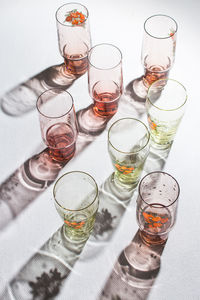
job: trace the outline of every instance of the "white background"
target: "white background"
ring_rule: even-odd
[[[178,25],[177,43],[175,63],[169,77],[179,80],[188,90],[188,106],[164,169],[178,180],[181,190],[177,222],[166,245],[161,260],[161,270],[149,295],[149,300],[193,300],[200,299],[200,262],[199,258],[200,240],[200,229],[199,169],[200,148],[199,125],[200,102],[199,97],[199,60],[200,46],[199,33],[200,23],[199,18],[200,4],[198,0],[183,1],[175,0],[124,0],[119,2],[115,0],[85,0],[81,2],[88,8],[90,15],[90,25],[93,45],[103,42],[113,43],[121,49],[123,56],[124,87],[134,79],[142,75],[143,69],[140,61],[143,27],[145,19],[154,14],[160,13],[169,15],[177,21]],[[58,49],[55,16],[55,10],[65,2],[54,0],[44,1],[34,0],[1,0],[0,5],[0,96],[17,85],[47,68],[63,62]],[[10,280],[31,256],[57,229],[62,224],[53,205],[51,186],[0,233],[0,281],[5,282]],[[62,293],[58,299],[94,300],[105,283],[118,254],[133,238],[138,228],[135,218],[135,208],[133,204],[123,218],[109,245],[96,258],[92,258],[87,261],[81,260],[75,266],[76,273],[72,274],[65,283]],[[0,182],[4,181],[10,175],[27,159],[33,155],[42,144],[37,111],[33,109],[30,113],[17,117],[13,117],[0,112]],[[61,172],[73,170],[83,170],[94,176],[100,186],[112,172],[112,167],[108,156],[106,142],[106,133],[103,133],[96,141],[89,146],[78,156],[73,159]],[[87,88],[87,74],[73,84],[69,91],[73,96],[75,103],[76,110],[88,106],[91,102]]]

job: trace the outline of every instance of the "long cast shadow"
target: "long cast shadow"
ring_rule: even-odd
[[[141,238],[138,230],[131,243],[123,250],[119,256],[109,277],[105,285],[99,298],[99,300],[114,300],[112,299],[121,300],[146,300],[154,284],[159,272],[160,268],[161,260],[160,258],[164,249],[165,245],[148,246],[143,242]]]
[[[64,236],[63,227],[60,227],[53,235],[30,259],[18,273],[1,292],[1,300],[7,300],[16,299],[16,300],[39,299],[41,300],[54,299],[59,293],[64,281],[73,269],[74,264],[78,259],[85,245],[85,243],[74,244],[67,241]]]
[[[96,220],[90,238],[87,243],[86,251],[84,253],[81,257],[82,261],[91,259],[95,257],[96,258],[108,244],[113,237],[119,225],[126,210],[132,209],[130,205],[137,195],[137,190],[127,191],[123,188],[116,187],[113,177],[113,172],[102,184],[99,189],[99,208],[96,216]]]
[[[34,109],[35,109],[36,103],[38,96],[46,90],[51,88],[58,87],[65,89],[69,88],[73,83],[79,76],[75,76],[68,73],[65,69],[64,63],[59,65],[52,66],[44,70],[38,74],[32,77],[26,81],[18,85],[0,97],[1,108],[3,112],[11,116],[20,116]]]
[[[160,258],[166,244],[162,245],[150,246],[145,244],[141,238],[138,230],[132,241],[120,254],[109,277],[106,282],[98,300],[114,300],[112,299],[121,300],[146,300],[154,284],[160,269]],[[170,152],[170,148],[166,150],[159,150],[151,148],[147,159],[144,166],[144,173],[148,173],[157,170],[161,171],[164,167],[167,159]]]

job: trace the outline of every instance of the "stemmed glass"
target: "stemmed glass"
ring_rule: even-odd
[[[59,48],[60,52],[64,59],[65,64],[65,68],[64,72],[66,76],[67,74],[77,76],[83,75],[87,71],[88,65],[87,55],[88,51],[91,47],[91,40],[89,20],[89,14],[87,8],[81,4],[77,3],[67,3],[62,6],[57,10],[56,14],[56,18],[58,38]]]
[[[169,72],[172,67],[174,63],[176,46],[177,32],[178,27],[176,21],[171,17],[166,15],[158,14],[150,17],[145,21],[144,26],[144,30],[142,47],[141,58],[142,64],[144,68],[144,74],[141,79],[134,81],[133,85],[133,89],[135,93],[141,98],[145,98],[149,87],[153,82],[159,79],[164,79],[168,78]]]
[[[44,141],[48,148],[50,157],[54,160],[60,162],[65,162],[71,159],[74,155],[76,147],[77,131],[77,124],[75,111],[72,96],[66,91],[60,88],[53,88],[55,89],[50,89],[41,94],[38,99],[36,104],[39,114],[40,125],[42,137]]]
[[[119,100],[123,90],[122,60],[122,55],[120,50],[116,46],[106,43],[93,46],[88,53],[88,59],[89,63],[88,70],[88,83],[89,93],[94,102],[93,107],[94,114],[100,117],[108,118],[113,116],[117,112]]]

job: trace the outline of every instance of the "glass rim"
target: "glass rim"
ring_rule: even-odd
[[[67,91],[61,88],[53,88],[46,90],[42,93],[42,95],[41,93],[37,99],[36,103],[36,107],[39,113],[40,114],[45,117],[51,119],[57,119],[63,117],[69,113],[72,109],[74,105],[74,103],[72,95]],[[55,116],[50,116],[46,115],[43,113],[41,111],[38,104],[39,100],[42,96],[43,95],[48,92],[51,91],[56,91],[54,90],[59,90],[63,92],[64,92],[70,96],[71,101],[71,105],[67,112],[66,112],[59,116],[53,117]]]
[[[146,24],[149,20],[149,19],[160,16],[162,17],[166,17],[170,19],[175,23],[176,27],[174,32],[174,36],[176,34],[178,29],[178,25],[174,18],[171,17],[167,15],[163,14],[157,14],[153,15],[147,18],[144,23],[144,31],[150,36],[156,39],[167,39],[172,37],[170,35],[165,37],[157,37],[149,33],[146,28]]]
[[[65,173],[60,177],[57,179],[54,185],[53,190],[53,194],[54,200],[58,206],[62,209],[66,211],[76,212],[85,210],[86,209],[92,205],[96,200],[98,197],[99,191],[98,186],[95,179],[88,173],[83,171],[70,171]],[[86,175],[91,178],[94,183],[94,187],[96,191],[96,193],[94,197],[93,201],[86,206],[80,209],[69,209],[64,207],[60,204],[56,198],[56,194],[55,190],[56,186],[61,179],[66,176],[73,173],[77,173]]]
[[[143,149],[149,144],[150,137],[150,133],[147,126],[141,121],[135,118],[127,117],[129,118],[122,118],[115,121],[110,127],[108,131],[108,143],[117,151],[124,154],[134,154],[138,153]],[[118,149],[111,143],[110,138],[110,132],[113,127],[114,126],[119,122],[123,120],[133,120],[138,122],[142,124],[146,130],[146,131],[148,135],[147,141],[144,146],[142,146],[139,150],[135,151],[129,152],[122,151]]]
[[[90,50],[88,52],[88,61],[90,65],[96,69],[101,70],[111,70],[115,68],[121,64],[122,60],[122,53],[120,49],[116,46],[110,43],[99,43],[101,44],[97,44],[90,48]],[[93,64],[91,63],[89,55],[94,49],[95,48],[100,46],[104,46],[102,45],[110,46],[118,50],[118,51],[120,55],[120,61],[115,65],[111,67],[107,68],[103,68],[97,67]]]
[[[59,10],[63,7],[66,6],[75,4],[73,5],[79,5],[81,6],[86,10],[87,14],[86,18],[82,24],[86,23],[87,19],[88,21],[89,16],[89,12],[86,6],[80,3],[76,2],[68,2],[70,3],[66,3],[62,5],[59,7],[58,8],[56,11],[55,16],[58,23],[64,26],[71,27],[75,27],[71,24],[72,25],[66,24],[64,24],[60,21],[59,20],[57,15]]]
[[[153,208],[153,205],[158,204],[160,203],[156,203],[150,204],[144,200],[142,196],[141,195],[141,185],[144,179],[147,177],[152,174],[158,174],[158,173],[166,175],[172,178],[175,182],[178,188],[178,193],[174,201],[168,205],[162,206],[164,207],[158,207],[162,209],[163,208],[169,207],[173,205],[178,199],[180,194],[180,187],[178,181],[170,174],[166,172],[162,171],[155,171],[151,172],[145,175],[141,180],[138,187],[139,197],[140,195],[141,200],[149,206],[152,206]]]
[[[159,79],[152,83],[149,87],[147,93],[146,101],[149,101],[151,105],[161,111],[175,111],[179,109],[185,105],[188,99],[187,91],[183,84],[182,84],[178,81],[174,79],[168,78],[166,79]],[[172,81],[178,83],[178,85],[179,85],[184,89],[185,93],[185,99],[183,103],[177,107],[172,109],[165,109],[157,106],[153,103],[152,102],[149,97],[149,93],[152,86],[157,83],[163,81]]]

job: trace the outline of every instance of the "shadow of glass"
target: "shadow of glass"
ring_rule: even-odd
[[[99,189],[99,208],[96,217],[96,219],[93,230],[87,244],[86,250],[81,257],[82,261],[90,259],[96,256],[101,253],[102,249],[107,245],[112,238],[122,219],[123,215],[128,208],[130,203],[137,195],[136,190],[128,191],[123,188],[120,188],[115,185],[113,178],[113,173],[104,182]]]
[[[148,89],[144,84],[143,81],[143,76],[140,77],[133,80],[129,83],[128,84],[125,89],[124,94],[127,99],[138,112],[139,116],[142,116],[146,111],[145,105]],[[154,101],[156,101],[160,96],[162,92],[162,88],[158,86],[157,89],[155,86],[154,95]]]
[[[0,189],[0,212],[3,217],[0,220],[0,229],[2,229],[11,221],[16,217],[40,194],[54,181],[62,167],[62,165],[51,160],[48,153],[48,148],[39,153],[35,155],[29,159],[18,168],[6,181],[1,184]]]
[[[18,300],[37,299],[43,300],[52,299],[59,295],[63,283],[69,275],[73,268],[74,265],[78,259],[86,243],[71,243],[65,239],[62,226],[53,235],[30,259],[11,281],[6,286],[2,295],[2,300],[14,299]]]
[[[156,170],[156,171],[160,171],[164,169],[165,164],[169,155],[171,148],[166,149],[162,150],[151,147],[150,146],[150,151],[147,159],[144,166],[144,172],[148,173],[152,172]]]
[[[160,258],[164,249],[165,245],[153,246],[148,246],[143,242],[138,231],[130,244],[122,251],[105,285],[99,298],[99,300],[117,299],[136,300],[146,300],[154,284],[159,272],[160,268],[161,260]]]
[[[124,93],[124,97],[126,98],[126,102],[127,100],[137,112],[138,113],[138,117],[140,117],[145,113],[146,113],[145,103],[146,101],[146,94],[142,96],[137,95],[134,89],[134,84],[135,86],[136,82],[140,82],[142,79],[142,77],[132,80],[125,88]]]
[[[3,95],[0,99],[2,111],[7,114],[11,116],[20,116],[36,108],[35,107],[38,96],[46,90],[51,88],[58,87],[65,89],[69,88],[72,84],[78,77],[67,73],[64,64],[59,65],[51,66],[40,73],[27,80],[27,81],[20,84],[14,88]]]

